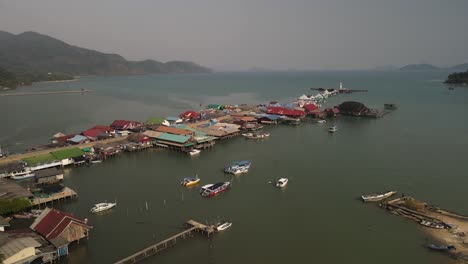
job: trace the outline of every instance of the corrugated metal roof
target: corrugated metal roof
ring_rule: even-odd
[[[191,137],[189,136],[177,135],[166,133],[161,133],[161,135],[157,138],[161,140],[176,142],[179,143],[184,143],[188,141]]]
[[[84,153],[81,149],[77,148],[72,148],[70,149],[60,150],[52,152],[51,153],[54,157],[60,160],[76,157],[84,155]]]
[[[74,137],[69,139],[68,141],[74,142],[77,143],[87,140],[87,137],[80,135],[75,135]]]
[[[31,237],[14,238],[10,238],[6,237],[7,238],[2,238],[2,240],[6,240],[4,244],[0,247],[0,254],[6,259],[18,253],[22,250],[26,248],[33,247],[39,247],[42,245],[41,244]],[[24,258],[31,257],[29,256],[24,256]]]
[[[182,129],[171,127],[164,126],[160,126],[154,130],[160,132],[173,134],[180,135],[189,135],[193,134],[193,131]]]
[[[143,132],[143,135],[145,135],[151,138],[158,138],[161,134],[161,132],[154,131],[150,130],[146,130],[148,131]]]

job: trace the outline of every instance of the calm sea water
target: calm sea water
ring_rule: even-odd
[[[332,106],[351,99],[379,107],[388,102],[398,104],[401,108],[379,120],[337,117],[338,132],[332,136],[327,133],[327,125],[306,123],[296,127],[280,126],[267,127],[272,137],[263,141],[251,141],[240,138],[220,142],[211,150],[203,151],[199,157],[192,158],[175,152],[156,150],[122,155],[95,166],[66,169],[65,184],[77,190],[80,196],[78,200],[64,204],[61,208],[88,220],[94,227],[88,240],[72,247],[67,263],[110,263],[131,254],[182,230],[182,224],[190,218],[203,222],[229,218],[234,224],[230,229],[209,239],[199,236],[185,241],[157,256],[148,259],[145,263],[416,263],[449,263],[449,259],[442,255],[427,251],[423,246],[431,241],[414,222],[388,213],[371,204],[364,204],[357,199],[361,194],[395,189],[450,210],[468,214],[466,203],[468,131],[468,87],[449,90],[441,83],[447,72],[314,72],[262,74],[221,73],[205,75],[165,75],[118,77],[87,77],[75,82],[61,83],[41,83],[18,91],[37,91],[89,88],[95,92],[84,95],[61,95],[0,98],[0,144],[12,152],[45,142],[56,132],[70,133],[84,130],[96,124],[109,124],[115,119],[134,119],[143,121],[151,116],[163,117],[211,103],[262,103],[270,101],[288,101],[303,94],[311,94],[309,87],[336,87],[341,80],[347,88],[368,89],[368,93],[335,96],[326,103]],[[212,199],[202,199],[197,188],[187,189],[179,186],[180,178],[199,174],[203,184],[230,180],[233,184],[231,191]],[[234,177],[224,175],[221,170],[224,164],[239,159],[249,159],[254,163],[248,174]],[[101,215],[92,215],[87,212],[94,204],[105,200],[118,202],[118,208]],[[270,182],[281,177],[288,177],[291,183],[283,190],[275,189]]]

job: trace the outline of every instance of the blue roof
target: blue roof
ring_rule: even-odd
[[[87,137],[80,135],[75,135],[74,137],[69,139],[68,141],[75,142],[73,143],[78,143],[88,139]]]
[[[250,161],[249,160],[246,160],[242,161],[236,162],[236,164],[241,165],[246,165],[250,163]]]
[[[283,118],[279,115],[266,115],[265,117],[271,120],[277,120]]]

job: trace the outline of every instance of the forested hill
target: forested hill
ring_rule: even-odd
[[[0,31],[0,66],[8,71],[18,75],[29,73],[41,74],[48,73],[79,75],[99,75],[165,73],[206,73],[212,70],[196,64],[192,62],[180,61],[172,61],[164,63],[153,60],[135,61],[129,61],[117,54],[109,54],[70,45],[60,40],[34,32],[26,32],[16,35],[4,31]]]

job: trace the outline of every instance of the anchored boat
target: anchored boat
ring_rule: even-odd
[[[106,203],[101,203],[95,204],[95,206],[89,211],[92,213],[96,213],[108,210],[116,206],[118,204],[114,203],[108,203],[104,202]]]
[[[428,248],[434,250],[439,251],[443,251],[456,250],[456,247],[452,245],[438,245],[431,244],[427,245]]]
[[[197,184],[200,182],[200,177],[199,179],[197,175],[196,177],[192,177],[186,178],[183,179],[180,184],[183,186],[189,187]]]
[[[220,193],[225,191],[230,188],[230,182],[219,182],[219,183],[207,185],[203,186],[201,190],[200,191],[202,196],[205,197],[211,197],[216,195]]]
[[[363,201],[366,202],[373,202],[382,200],[388,198],[397,193],[396,191],[388,191],[388,192],[381,194],[375,194],[363,195],[361,196]]]
[[[245,161],[239,161],[227,166],[225,166],[224,170],[226,173],[237,174],[247,173],[251,165],[251,162],[247,160],[243,160]]]
[[[288,183],[288,179],[286,178],[279,178],[281,179],[277,180],[275,186],[279,188],[281,188],[285,187]]]
[[[328,132],[332,133],[336,133],[334,132],[338,131],[338,129],[335,123],[333,126],[329,127]]]

